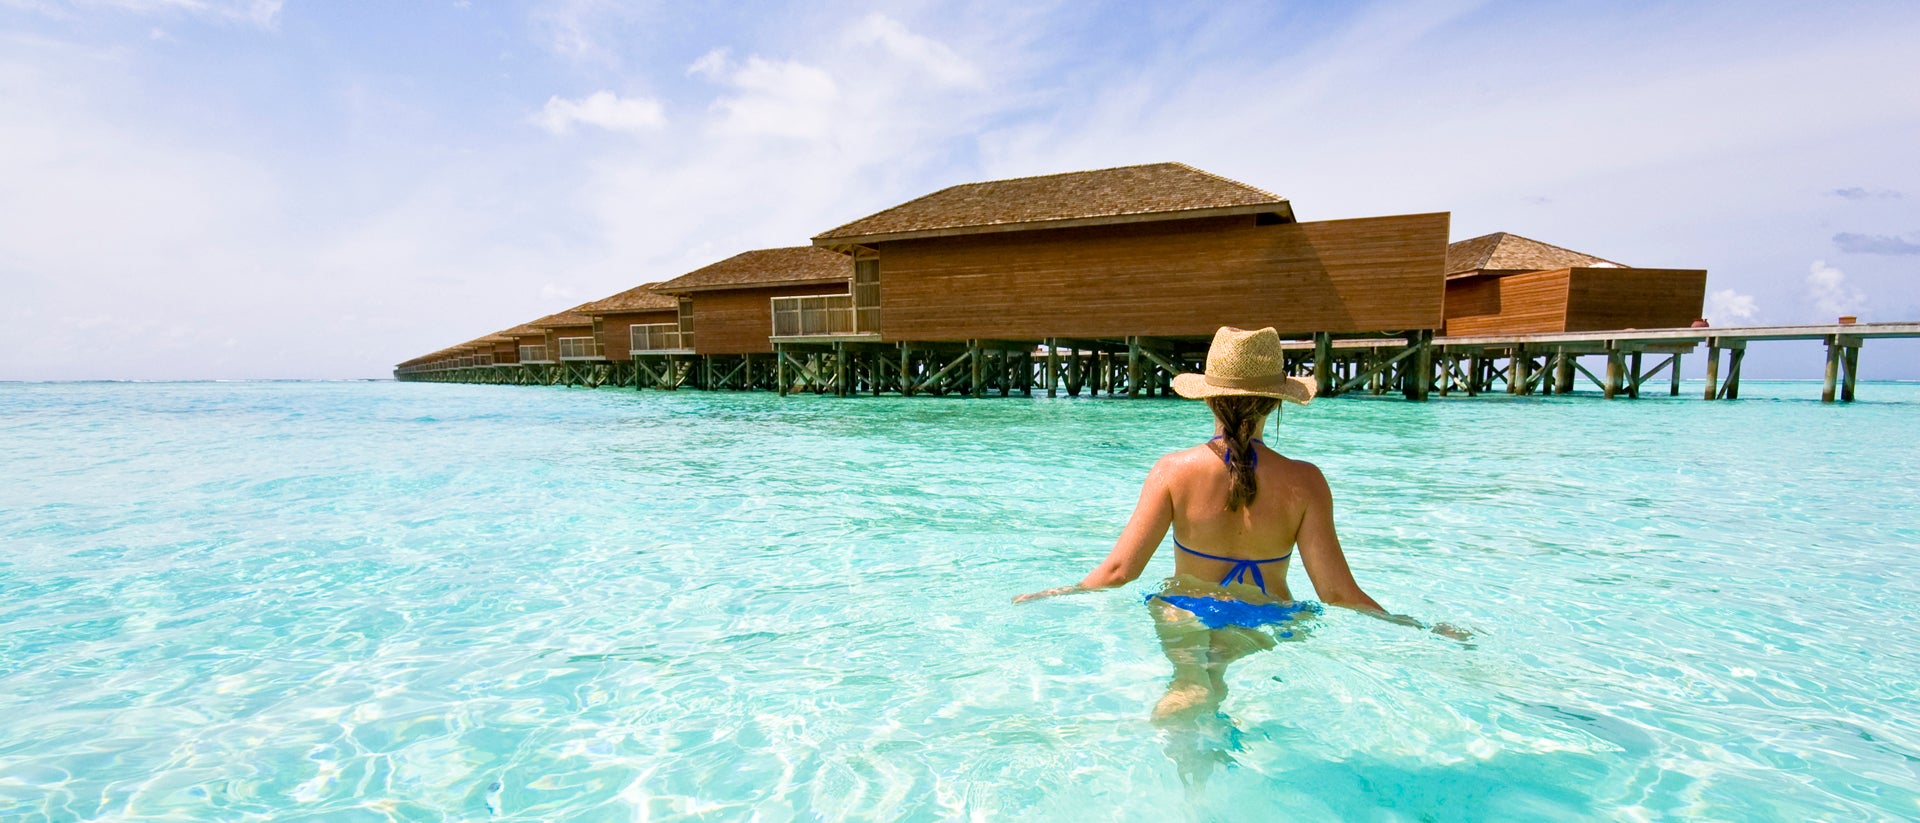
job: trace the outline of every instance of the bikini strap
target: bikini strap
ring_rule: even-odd
[[[1176,536],[1174,542],[1176,548],[1196,556],[1234,564],[1218,584],[1224,586],[1234,582],[1244,582],[1249,576],[1262,593],[1266,592],[1264,577],[1260,567],[1262,564],[1287,561],[1291,556],[1292,551],[1278,558],[1256,559],[1233,558],[1215,555],[1197,551],[1180,543]]]
[[[1231,448],[1226,448],[1222,456],[1223,463],[1230,468],[1232,464],[1232,455]],[[1257,449],[1250,449],[1250,465],[1257,469],[1258,461],[1258,454]],[[1207,442],[1212,442],[1224,439],[1222,435],[1217,435],[1211,438]],[[1260,438],[1256,438],[1251,441],[1252,443],[1264,445],[1264,441]]]

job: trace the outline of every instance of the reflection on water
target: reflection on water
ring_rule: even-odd
[[[1173,669],[1140,587],[1009,607],[1008,596],[1077,578],[1110,546],[1154,457],[1208,434],[1200,406],[1170,401],[850,399],[405,384],[8,385],[0,393],[0,818],[626,818],[1133,819],[1147,810],[1189,809],[1195,819],[1903,818],[1920,811],[1920,644],[1913,632],[1920,575],[1920,447],[1912,436],[1920,386],[1876,385],[1850,408],[1817,404],[1818,385],[1749,383],[1738,403],[1490,397],[1419,404],[1353,399],[1289,410],[1270,446],[1319,463],[1334,484],[1344,545],[1367,590],[1396,612],[1474,627],[1476,648],[1333,608],[1295,637],[1232,662],[1218,705],[1155,724]]]

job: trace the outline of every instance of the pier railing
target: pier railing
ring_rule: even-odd
[[[678,323],[659,323],[657,324],[635,324],[630,327],[630,350],[635,353],[656,352],[683,352],[692,349],[692,334],[681,332]]]
[[[560,360],[597,359],[601,357],[601,349],[595,337],[566,337],[558,339]]]
[[[852,294],[784,297],[771,298],[773,324],[772,337],[800,337],[859,333]]]
[[[519,348],[519,362],[526,363],[544,362],[548,361],[547,348],[544,344],[521,344]]]

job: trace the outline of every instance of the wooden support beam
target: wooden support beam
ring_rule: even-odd
[[[1059,357],[1056,339],[1050,339],[1046,341],[1048,351],[1045,364],[1046,397],[1056,397],[1057,386],[1059,375]]]
[[[1523,395],[1529,393],[1532,363],[1531,355],[1523,344],[1516,344],[1512,350],[1510,358],[1510,375],[1508,390],[1510,394]]]
[[[1574,390],[1575,378],[1575,367],[1578,355],[1567,352],[1564,348],[1559,351],[1555,371],[1555,393],[1560,394],[1568,394]]]
[[[1723,399],[1734,400],[1738,398],[1739,381],[1745,350],[1744,343],[1738,347],[1732,348],[1730,352],[1730,359],[1728,372],[1722,394]]]
[[[1716,345],[1707,345],[1707,399],[1718,399],[1720,395],[1720,347]]]
[[[1408,399],[1425,402],[1432,388],[1434,363],[1432,350],[1434,333],[1430,330],[1420,332],[1418,343],[1419,348],[1413,367],[1413,378]]]
[[[1137,398],[1140,393],[1140,387],[1142,366],[1141,346],[1137,337],[1128,337],[1127,379],[1127,394],[1129,398]]]
[[[1823,403],[1831,403],[1836,401],[1837,388],[1842,350],[1835,335],[1828,335],[1825,341],[1825,350],[1826,354],[1823,385],[1821,399]]]
[[[969,389],[969,394],[976,398],[983,396],[983,351],[977,341],[969,344],[968,358],[970,365],[971,383]]]
[[[1843,378],[1841,398],[1843,402],[1853,402],[1855,398],[1855,389],[1860,348],[1860,344],[1855,341],[1855,345],[1846,346],[1842,361],[1844,378]]]
[[[1623,353],[1616,349],[1610,349],[1607,353],[1607,375],[1602,395],[1607,399],[1613,399],[1621,390],[1625,365],[1623,361]]]
[[[1331,333],[1319,332],[1314,335],[1315,348],[1314,352],[1314,376],[1318,395],[1333,395],[1333,386]]]
[[[1642,373],[1643,359],[1642,353],[1638,350],[1631,352],[1629,374],[1631,378],[1628,388],[1628,398],[1633,399],[1639,398],[1639,387],[1644,378]]]
[[[1682,362],[1680,353],[1676,352],[1670,356],[1669,364],[1670,372],[1670,398],[1679,396],[1681,377],[1681,368]]]

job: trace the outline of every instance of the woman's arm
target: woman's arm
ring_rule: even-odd
[[[1297,535],[1297,543],[1302,561],[1318,596],[1325,604],[1350,608],[1384,617],[1388,616],[1384,609],[1359,587],[1345,558],[1335,528],[1331,492],[1324,476],[1317,467],[1303,462],[1308,472],[1308,507]]]
[[[1347,563],[1334,526],[1331,492],[1324,476],[1317,467],[1307,463],[1311,476],[1309,482],[1309,507],[1297,536],[1297,545],[1316,594],[1324,603],[1353,609],[1393,623],[1425,629],[1454,640],[1464,641],[1472,639],[1471,632],[1443,623],[1430,627],[1409,616],[1389,613],[1360,588]]]
[[[1109,555],[1078,584],[1019,595],[1013,601],[1019,603],[1047,597],[1121,586],[1138,578],[1170,528],[1173,511],[1172,501],[1168,489],[1169,459],[1163,456],[1149,472],[1134,511]]]

